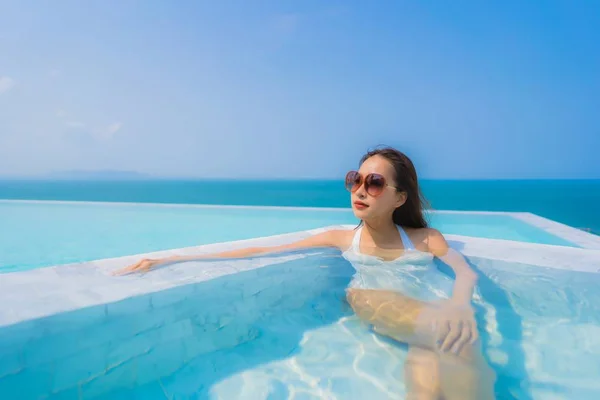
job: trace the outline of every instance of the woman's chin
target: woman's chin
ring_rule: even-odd
[[[358,209],[354,207],[352,207],[353,212],[356,218],[359,219],[363,220],[369,216],[369,213],[367,209]]]

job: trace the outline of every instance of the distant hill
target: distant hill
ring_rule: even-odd
[[[77,180],[134,180],[150,179],[154,178],[150,175],[133,171],[107,170],[88,171],[86,170],[71,170],[67,171],[59,171],[48,174],[48,178],[54,179]]]

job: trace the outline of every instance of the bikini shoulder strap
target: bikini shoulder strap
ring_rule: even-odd
[[[405,248],[405,250],[414,250],[415,246],[414,245],[405,231],[402,227],[398,225],[398,229],[401,237],[401,239]]]

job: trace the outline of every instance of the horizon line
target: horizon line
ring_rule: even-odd
[[[216,181],[239,182],[334,182],[345,180],[343,176],[337,177],[240,177],[242,178],[224,176],[220,177],[173,176],[122,177],[59,177],[37,176],[0,176],[0,181],[33,181],[56,182],[124,182],[163,181],[198,181],[211,182]],[[533,177],[529,178],[495,177],[486,178],[478,177],[425,177],[419,178],[419,182],[436,181],[443,181],[447,182],[456,181],[562,181],[600,181],[600,177],[595,178],[561,177]]]

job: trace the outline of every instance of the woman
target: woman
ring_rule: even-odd
[[[482,400],[493,399],[495,375],[482,356],[474,314],[471,303],[476,276],[462,256],[450,248],[442,235],[436,230],[428,227],[423,215],[422,199],[414,166],[408,157],[393,148],[384,148],[369,152],[361,159],[359,171],[350,171],[346,177],[346,187],[351,192],[352,210],[361,223],[356,230],[330,230],[293,243],[279,246],[246,248],[205,256],[190,256],[143,260],[119,272],[124,273],[148,270],[155,266],[173,262],[216,257],[240,257],[315,247],[332,247],[340,249],[357,271],[347,292],[347,300],[359,318],[369,323],[377,333],[408,344],[409,348],[406,367],[406,384],[409,399]],[[437,270],[432,260],[436,256],[452,268],[456,277],[454,282]]]

